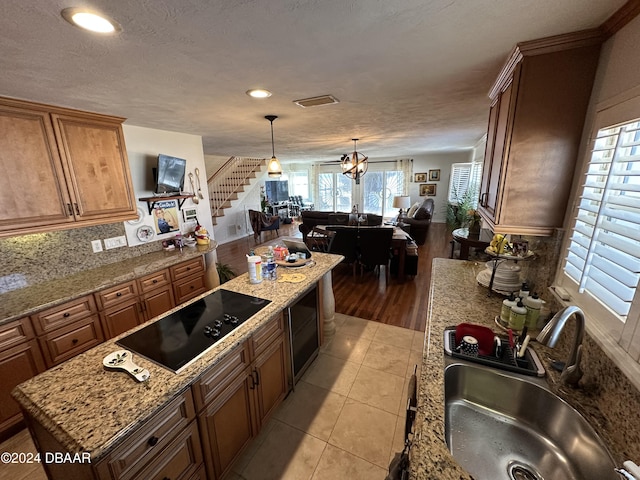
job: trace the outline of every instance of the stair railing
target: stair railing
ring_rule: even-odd
[[[216,217],[221,209],[225,208],[225,206],[240,189],[243,186],[247,184],[247,180],[265,163],[265,159],[246,158],[233,156],[212,175],[207,180],[208,189],[211,206],[212,216]]]

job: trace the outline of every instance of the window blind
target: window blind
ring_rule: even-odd
[[[575,222],[564,265],[564,272],[576,282],[580,293],[589,293],[612,312],[622,323],[626,321],[640,279],[640,121],[635,121],[598,130],[579,199]]]

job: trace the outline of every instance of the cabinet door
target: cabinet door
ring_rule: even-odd
[[[0,235],[32,231],[39,226],[69,223],[75,221],[69,210],[71,203],[48,112],[8,106],[0,99],[0,168],[5,178],[11,181],[4,181],[0,194],[2,209],[0,209]]]
[[[198,418],[202,439],[203,451],[209,478],[221,478],[229,469],[234,461],[249,444],[256,434],[257,430],[252,412],[253,404],[253,379],[247,370],[243,375],[239,376],[219,397],[205,408]]]
[[[482,186],[482,191],[485,196],[482,204],[493,220],[495,218],[499,200],[500,184],[502,172],[504,168],[503,161],[506,149],[508,149],[510,120],[509,116],[513,87],[512,81],[502,92],[496,106],[492,110],[496,113],[495,124],[495,130],[493,136],[493,150],[491,154],[485,162],[489,169],[486,175],[487,184]]]
[[[83,116],[52,114],[53,121],[64,165],[68,174],[69,188],[75,198],[73,208],[77,220],[88,221],[108,218],[111,221],[136,218],[135,201],[122,128],[119,121],[110,121],[94,118],[88,114]]]
[[[14,387],[45,370],[45,365],[38,344],[35,340],[29,340],[9,348],[0,350],[0,377],[2,380],[0,383],[0,439],[3,433],[19,423],[23,419],[19,406],[13,399],[10,394]]]
[[[176,303],[178,305],[187,301],[207,291],[204,274],[199,274],[199,275],[178,281],[174,283],[174,291]]]
[[[109,308],[100,314],[102,324],[106,338],[112,338],[133,328],[144,322],[144,319],[139,302],[136,298],[122,303],[118,306]]]
[[[146,320],[149,320],[170,310],[175,307],[175,303],[173,293],[171,286],[167,286],[163,288],[154,290],[147,293],[143,294],[142,299],[144,310],[144,315]]]
[[[285,347],[284,336],[281,336],[278,340],[271,345],[261,356],[256,359],[252,373],[255,378],[255,390],[257,399],[256,406],[258,424],[261,425],[280,404],[285,397],[288,391],[288,370],[286,366],[286,351]]]

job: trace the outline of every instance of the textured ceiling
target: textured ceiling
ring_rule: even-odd
[[[279,115],[274,125],[276,155],[284,162],[333,160],[352,150],[351,138],[359,137],[358,149],[373,158],[410,157],[427,152],[471,148],[485,131],[489,102],[487,93],[514,43],[598,26],[626,2],[622,0],[321,0],[79,0],[3,0],[0,6],[0,95],[127,117],[127,124],[202,135],[206,154],[231,156],[270,157],[271,151],[269,123],[263,115]],[[113,37],[91,34],[70,25],[59,15],[63,7],[87,6],[113,17],[124,29]],[[304,109],[291,102],[297,99],[332,94],[340,100],[339,104]],[[244,91],[258,86],[274,92],[271,98],[260,100],[249,98]]]

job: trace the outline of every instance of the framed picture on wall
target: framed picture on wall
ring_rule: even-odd
[[[414,176],[414,182],[417,183],[422,182],[426,182],[427,180],[427,174],[425,173],[415,173]]]
[[[436,189],[437,185],[435,184],[421,184],[420,187],[420,196],[436,196]]]
[[[429,181],[439,181],[440,179],[440,169],[436,169],[434,170],[429,170],[428,182]]]

